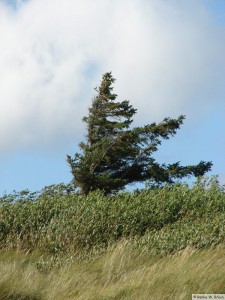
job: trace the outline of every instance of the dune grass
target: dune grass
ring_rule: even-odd
[[[188,248],[174,255],[158,256],[150,254],[146,248],[139,249],[135,248],[130,242],[123,240],[112,247],[103,254],[91,260],[85,261],[77,261],[73,259],[69,261],[61,259],[61,265],[59,262],[51,265],[51,268],[43,268],[45,264],[48,265],[51,257],[39,254],[6,253],[0,255],[0,300],[59,300],[80,299],[78,300],[135,299],[145,300],[150,299],[191,299],[191,293],[225,293],[225,250],[224,246],[218,246],[214,249],[210,248],[206,250],[196,250]]]
[[[0,300],[64,300],[77,299],[81,300],[158,299],[191,299],[191,294],[198,293],[225,293],[225,191],[215,179],[203,180],[190,187],[185,184],[148,189],[132,193],[122,193],[107,197],[100,192],[91,193],[85,197],[75,193],[70,194],[58,192],[45,193],[34,199],[29,194],[7,195],[0,199]]]

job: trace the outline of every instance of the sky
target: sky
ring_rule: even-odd
[[[99,85],[103,73],[111,71],[116,80],[114,90],[120,100],[128,100],[137,110],[133,125],[138,126],[162,121],[166,117],[176,118],[183,113],[187,119],[174,137],[162,143],[154,157],[160,162],[171,163],[179,161],[182,165],[196,164],[202,160],[214,162],[212,170],[208,175],[218,175],[221,184],[225,184],[225,11],[225,0],[93,0],[0,0],[0,191],[0,195],[26,189],[37,191],[48,185],[69,182],[73,179],[66,158],[67,154],[72,155],[78,151],[78,144],[85,139],[85,126],[82,122],[82,117],[87,115],[92,99],[95,94],[94,88]]]

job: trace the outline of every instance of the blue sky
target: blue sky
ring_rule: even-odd
[[[160,121],[167,116],[175,118],[182,114],[186,114],[186,120],[175,137],[163,142],[155,156],[161,162],[170,163],[179,161],[183,164],[196,164],[201,160],[214,162],[211,174],[218,175],[221,183],[225,185],[225,56],[225,0],[191,0],[187,1],[173,0],[169,1],[159,0],[95,0],[30,0],[24,1],[2,0],[0,4],[0,100],[0,194],[27,189],[34,191],[51,184],[63,182],[68,183],[72,178],[69,167],[66,162],[66,154],[72,155],[78,150],[77,146],[80,141],[84,140],[85,128],[81,121],[91,103],[95,88],[99,83],[104,72],[111,71],[116,79],[115,90],[121,100],[128,99],[133,106],[138,109],[134,122],[137,126]]]

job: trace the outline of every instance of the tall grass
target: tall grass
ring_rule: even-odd
[[[127,192],[107,197],[100,192],[92,193],[84,197],[72,191],[50,188],[39,194],[22,193],[5,196],[0,199],[0,300],[63,300],[77,299],[81,300],[158,299],[191,299],[191,293],[225,293],[225,189],[213,178],[198,180],[193,187],[183,184],[148,189],[131,193]]]
[[[177,184],[172,187],[168,186],[131,193],[127,192],[107,197],[100,192],[94,192],[85,197],[75,194],[70,195],[53,193],[43,195],[36,200],[22,199],[14,201],[12,197],[3,197],[0,201],[0,250],[4,251],[19,250],[27,251],[40,250],[48,251],[50,253],[75,255],[79,252],[94,253],[106,249],[119,240],[125,238],[132,241],[138,247],[145,246],[155,254],[163,254],[174,253],[189,246],[200,249],[224,243],[225,237],[225,191],[215,180],[207,181],[199,181],[191,188],[184,184]]]
[[[45,263],[48,264],[51,257],[41,255],[36,253],[28,254],[9,253],[0,255],[0,300],[68,300],[72,299],[83,300],[110,300],[129,299],[133,300],[166,299],[191,299],[191,294],[196,293],[214,293],[216,294],[225,293],[225,264],[224,247],[218,246],[214,249],[210,248],[206,250],[195,250],[190,247],[174,255],[169,255],[162,257],[158,256],[154,256],[144,247],[136,249],[131,242],[121,241],[112,246],[106,253],[91,261],[70,261],[68,264],[65,260],[61,265],[56,265],[46,272],[46,269],[42,269]]]

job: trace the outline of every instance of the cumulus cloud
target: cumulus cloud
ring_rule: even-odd
[[[129,99],[138,110],[137,120],[145,122],[157,121],[166,116],[176,116],[181,113],[198,115],[214,105],[223,105],[221,100],[225,93],[223,84],[225,65],[225,43],[224,38],[225,26],[216,23],[203,1],[126,0],[95,0],[30,0],[23,3],[19,0],[17,9],[10,9],[6,2],[0,2],[0,70],[0,152],[26,147],[37,147],[42,144],[50,146],[83,135],[82,116],[86,114],[93,94],[93,88],[100,82],[102,72],[111,71],[117,79],[115,91],[121,99]]]
[[[225,43],[223,37],[225,28],[217,26],[212,23],[212,17],[200,1],[150,1],[140,6],[138,1],[128,14],[130,18],[123,20],[121,10],[118,14],[117,30],[122,29],[120,40],[115,50],[113,66],[120,78],[119,82],[120,88],[124,96],[128,94],[130,98],[137,102],[142,119],[154,116],[158,119],[165,115],[177,115],[177,113],[195,113],[199,116],[200,112],[208,109],[213,105],[220,103],[225,94],[224,83],[225,75],[224,71],[225,61],[224,57]],[[129,29],[131,23],[132,38],[126,35]]]

